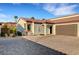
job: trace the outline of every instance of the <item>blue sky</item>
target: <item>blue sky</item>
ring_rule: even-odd
[[[13,16],[26,17],[26,18],[35,17],[36,19],[40,19],[44,18],[47,19],[59,17],[73,14],[79,13],[79,4],[77,3],[24,3],[26,4],[22,3],[0,3],[0,22],[10,22],[15,21],[13,17]]]

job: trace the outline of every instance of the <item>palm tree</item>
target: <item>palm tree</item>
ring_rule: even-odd
[[[34,20],[36,18],[32,17],[30,18]]]
[[[46,20],[44,18],[41,20]]]
[[[14,16],[14,18],[17,24],[17,22],[18,16]]]
[[[18,16],[14,16],[14,17],[16,24],[17,24],[18,19],[17,21],[18,17]],[[16,26],[16,36],[17,34],[17,25]]]

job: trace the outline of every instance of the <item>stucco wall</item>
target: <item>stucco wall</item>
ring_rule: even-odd
[[[20,19],[17,24],[17,31],[23,32],[25,30],[24,23],[26,24],[26,22],[24,20]]]
[[[68,25],[57,25],[56,28],[56,35],[66,35],[77,36],[77,24],[70,24]]]
[[[44,34],[44,29],[42,25],[43,24],[34,24],[34,34]]]
[[[34,34],[44,34],[44,24],[36,24],[35,22],[34,27]],[[50,34],[50,26],[54,25],[52,24],[46,24],[46,34]]]
[[[50,30],[48,26],[47,26],[46,30],[46,34],[50,34]]]

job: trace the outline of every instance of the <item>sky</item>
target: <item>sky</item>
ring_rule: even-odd
[[[55,18],[69,15],[76,14],[77,13],[78,15],[79,11],[79,4],[77,3],[0,3],[0,22],[14,22],[15,21],[14,16],[23,17],[29,18],[34,17],[37,19],[44,19],[42,18],[46,19]]]

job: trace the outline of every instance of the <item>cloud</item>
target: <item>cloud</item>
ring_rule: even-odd
[[[14,21],[14,20],[12,15],[8,15],[3,13],[0,13],[0,22],[10,22]]]
[[[6,18],[7,16],[7,15],[0,13],[0,18]]]
[[[72,14],[76,13],[75,8],[79,5],[73,4],[71,5],[67,4],[63,4],[65,3],[61,4],[45,4],[43,7],[43,9],[47,11],[55,16],[62,16]]]
[[[43,9],[49,12],[53,12],[55,10],[56,6],[55,4],[44,4],[43,7]],[[53,6],[52,7],[52,5],[53,5]]]
[[[9,18],[11,16],[1,13],[0,14],[0,18]]]

